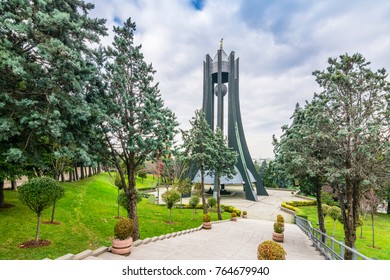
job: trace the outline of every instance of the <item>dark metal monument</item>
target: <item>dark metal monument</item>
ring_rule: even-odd
[[[246,198],[247,200],[257,201],[257,195],[268,195],[260,178],[256,171],[246,143],[241,117],[239,101],[239,59],[235,57],[235,53],[232,51],[229,56],[225,52],[222,47],[222,40],[221,38],[220,48],[213,59],[207,54],[203,66],[204,71],[203,80],[203,110],[210,126],[214,131],[215,103],[215,96],[217,100],[217,125],[223,132],[224,128],[224,98],[228,93],[228,100],[227,113],[228,117],[227,128],[228,146],[238,153],[238,160],[236,166],[237,173],[234,179],[221,178],[221,183],[226,185],[233,184],[243,184]]]

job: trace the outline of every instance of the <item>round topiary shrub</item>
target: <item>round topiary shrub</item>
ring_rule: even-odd
[[[283,224],[279,222],[275,222],[274,225],[274,231],[277,233],[283,233],[284,231],[284,224]]]
[[[203,217],[203,222],[210,222],[211,220],[211,218],[209,214],[204,214]]]
[[[237,213],[236,212],[232,212],[231,215],[231,217],[235,218],[236,216],[237,218]]]
[[[267,240],[258,245],[257,254],[258,261],[259,260],[285,260],[286,253],[283,247],[279,244],[275,242],[270,240]]]
[[[114,228],[114,232],[115,238],[119,239],[120,240],[124,240],[132,236],[134,228],[134,223],[132,219],[126,218],[121,218],[117,223]]]
[[[328,211],[330,208],[330,206],[326,204],[322,204],[321,207],[322,207],[322,211],[324,218],[326,216]]]
[[[217,203],[217,201],[215,197],[209,197],[207,200],[207,205],[211,208],[213,208]]]
[[[58,186],[58,182],[51,178],[47,177],[38,177],[30,180],[18,188],[18,196],[21,203],[26,205],[33,211],[37,214],[37,227],[36,231],[35,242],[39,242],[40,226],[41,214],[43,210],[53,205],[60,195],[59,192],[61,192],[61,187]]]
[[[244,210],[242,213],[243,215],[247,215],[247,211]]]

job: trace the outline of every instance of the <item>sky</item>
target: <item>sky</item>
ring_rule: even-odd
[[[136,23],[135,44],[142,44],[142,50],[146,62],[151,63],[156,71],[155,78],[166,106],[175,113],[181,129],[186,130],[190,128],[190,122],[196,109],[201,109],[203,92],[203,62],[207,53],[213,58],[219,48],[220,39],[223,38],[223,49],[228,54],[233,50],[240,63],[240,105],[245,136],[252,158],[273,158],[272,136],[280,137],[282,133],[281,126],[290,123],[290,118],[297,103],[304,105],[305,101],[310,101],[315,92],[321,92],[312,73],[316,70],[325,70],[328,64],[326,60],[345,54],[361,53],[370,63],[373,71],[384,68],[390,72],[390,0],[317,0],[174,0],[88,0],[96,5],[90,16],[107,19],[110,35],[102,39],[103,44],[110,44],[112,40],[112,26],[122,25],[129,16]]]

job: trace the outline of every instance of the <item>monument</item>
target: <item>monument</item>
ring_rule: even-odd
[[[238,153],[238,160],[235,168],[237,173],[233,179],[221,178],[221,184],[228,185],[232,185],[243,184],[246,199],[254,201],[257,201],[257,195],[268,195],[261,179],[257,173],[247,146],[242,123],[239,100],[239,59],[235,57],[235,53],[232,51],[229,56],[224,52],[221,38],[220,47],[213,59],[207,53],[203,66],[203,104],[202,109],[211,128],[214,130],[215,106],[215,96],[217,100],[217,126],[224,132],[224,98],[228,93],[227,117],[228,115],[227,130],[228,146]]]

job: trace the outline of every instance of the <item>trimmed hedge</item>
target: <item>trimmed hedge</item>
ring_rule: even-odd
[[[281,206],[284,208],[294,211],[296,215],[297,216],[301,217],[305,219],[308,219],[307,215],[303,214],[302,210],[296,207],[289,205],[288,202],[283,202],[282,201]],[[307,206],[313,206],[311,205],[304,205]]]
[[[317,204],[316,200],[311,200],[309,201],[290,201],[286,202],[286,204],[294,207],[311,206],[316,206]]]

